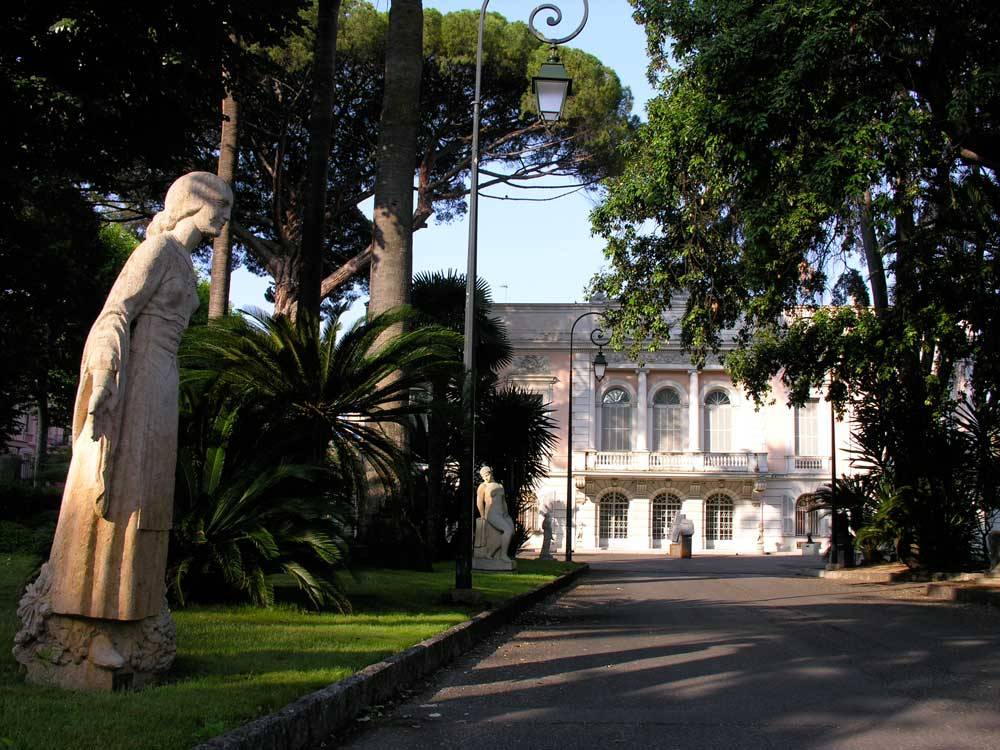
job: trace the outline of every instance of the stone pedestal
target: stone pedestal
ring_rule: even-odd
[[[669,549],[669,554],[670,558],[689,559],[692,557],[692,537],[686,535],[681,537],[681,543],[671,543]]]
[[[806,543],[802,545],[802,556],[820,556],[820,549],[821,545],[817,543]]]
[[[35,684],[80,690],[104,691],[137,689],[156,683],[159,677],[169,669],[176,655],[175,628],[165,601],[159,615],[134,621],[122,621],[63,615],[52,613],[50,601],[51,572],[47,563],[35,582],[28,587],[17,611],[22,627],[15,637],[14,656],[26,671],[27,680]]]
[[[472,566],[474,570],[487,571],[512,571],[516,570],[516,561],[484,557],[474,557]]]

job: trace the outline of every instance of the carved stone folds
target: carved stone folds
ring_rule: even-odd
[[[35,582],[29,585],[17,611],[22,627],[15,637],[14,656],[26,671],[28,681],[36,684],[82,690],[103,690],[138,689],[155,683],[171,666],[176,654],[175,629],[165,599],[160,614],[135,621],[120,621],[56,614],[52,612],[50,598],[52,578],[49,565],[45,564]]]

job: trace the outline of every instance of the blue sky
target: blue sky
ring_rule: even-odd
[[[591,236],[588,215],[594,204],[594,196],[581,192],[550,202],[521,202],[480,199],[478,272],[491,286],[497,302],[565,302],[583,299],[584,286],[603,265],[602,242]],[[623,83],[631,88],[635,99],[635,113],[642,115],[645,104],[654,94],[646,79],[645,35],[642,29],[632,19],[632,10],[627,0],[591,0],[589,24],[571,44],[592,54],[617,72]],[[468,229],[466,218],[449,225],[432,224],[414,234],[414,271],[454,269],[465,272]],[[269,281],[240,270],[234,273],[231,297],[236,308],[251,305],[269,307],[262,298]],[[541,0],[492,0],[488,9],[512,19],[525,21]],[[580,21],[583,5],[581,0],[556,0],[564,15],[564,23],[552,33],[569,33]],[[424,0],[424,6],[447,12],[462,9],[479,9],[476,0]],[[363,313],[363,304],[358,303],[345,319],[347,323]],[[385,11],[389,0],[377,0],[376,5]],[[542,23],[546,15],[540,14],[537,20]],[[532,191],[533,198],[545,191]],[[504,194],[494,188],[492,194]]]

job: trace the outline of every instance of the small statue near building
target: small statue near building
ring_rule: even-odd
[[[669,553],[672,558],[676,557],[684,559],[689,559],[692,555],[692,540],[694,533],[694,524],[683,512],[679,511],[678,512],[671,527],[671,541]]]
[[[149,685],[172,664],[176,650],[174,628],[164,593],[168,543],[172,521],[178,430],[178,346],[199,299],[191,253],[206,239],[218,235],[229,216],[234,196],[225,181],[207,172],[192,172],[176,180],[167,191],[163,210],[152,219],[144,240],[127,260],[86,340],[72,422],[72,455],[50,558],[23,597],[17,611],[22,627],[15,637],[14,655],[31,682],[75,689],[108,690]]]
[[[508,513],[503,486],[494,480],[492,468],[484,465],[479,471],[483,481],[477,489],[476,503],[480,516],[475,523],[473,562],[473,568],[479,570],[508,571],[516,569],[516,564],[508,555],[507,551],[514,532],[514,523]]]
[[[538,559],[554,559],[551,549],[553,541],[553,521],[551,515],[551,508],[547,507],[543,513],[543,518],[541,526],[543,535],[541,551]]]

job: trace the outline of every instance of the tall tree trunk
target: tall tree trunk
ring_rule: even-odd
[[[409,302],[412,279],[413,186],[417,154],[417,137],[423,50],[423,25],[422,0],[393,0],[390,12],[386,59],[385,89],[381,119],[377,173],[374,198],[373,251],[370,275],[370,314],[375,315]],[[386,337],[395,336],[399,331],[390,331]]]
[[[861,208],[861,229],[862,243],[866,259],[872,293],[874,308],[877,315],[882,315],[888,306],[888,297],[886,275],[882,255],[877,245],[873,219],[871,190],[866,190],[863,197]]]
[[[40,486],[40,474],[46,460],[48,452],[49,407],[48,402],[48,378],[47,373],[40,376],[36,382],[36,392],[35,396],[37,416],[37,426],[32,485],[36,487]]]
[[[393,0],[389,17],[384,92],[374,201],[373,248],[370,276],[369,314],[374,316],[409,302],[412,282],[413,185],[417,156],[417,136],[420,114],[420,92],[423,57],[423,21],[422,0]],[[405,431],[397,425],[385,425],[386,431],[400,448],[405,448]],[[374,344],[377,348],[402,332],[401,327],[392,327]]]
[[[208,316],[210,320],[225,317],[228,313],[228,307],[232,266],[232,250],[231,222],[227,221],[220,233],[213,243],[210,294]],[[235,170],[238,159],[237,141],[238,137],[238,104],[230,91],[222,102],[223,121],[221,126],[220,153],[218,165],[218,176],[234,187]]]
[[[393,0],[390,15],[386,59],[385,89],[381,119],[377,172],[375,189],[369,313],[375,315],[409,302],[412,282],[413,184],[416,161],[423,46],[422,0]],[[398,334],[399,330],[390,330],[379,343]]]
[[[413,184],[416,161],[421,77],[423,60],[423,21],[422,0],[393,0],[390,10],[385,69],[385,86],[381,118],[376,180],[375,184],[369,315],[374,316],[409,302],[412,279],[412,236]],[[408,447],[405,427],[394,423],[382,423],[381,429],[403,455]],[[384,504],[388,490],[370,473],[369,490],[372,509]],[[402,332],[402,326],[394,326],[383,334],[373,345],[377,349]]]
[[[308,177],[297,294],[292,311],[293,318],[304,313],[318,320],[320,307],[320,289],[321,285],[329,154],[332,140],[333,111],[335,88],[335,59],[338,19],[341,0],[318,0],[318,21],[314,62],[314,85],[309,130]]]
[[[286,256],[276,260],[274,264],[269,264],[268,269],[274,280],[274,314],[294,317],[296,308],[297,297],[296,292],[300,271],[300,266],[297,262],[297,256]]]

